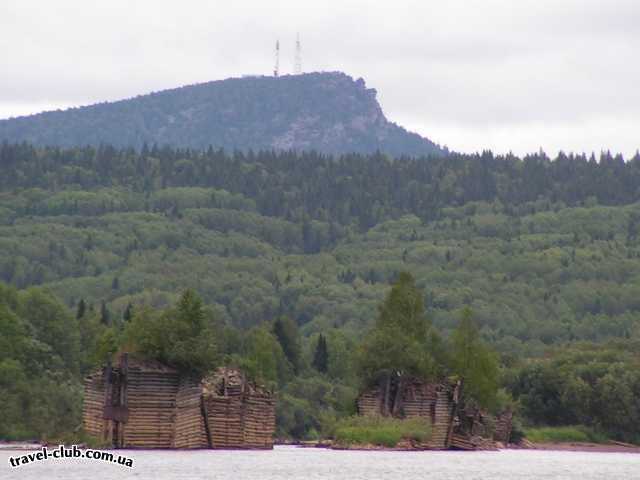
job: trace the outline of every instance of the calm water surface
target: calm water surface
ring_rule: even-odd
[[[151,479],[156,480],[192,479],[269,480],[327,479],[346,480],[422,480],[426,479],[459,480],[533,479],[592,480],[640,480],[640,455],[623,453],[598,453],[530,451],[470,452],[371,452],[337,451],[288,447],[277,447],[272,451],[132,451],[122,450],[115,452],[134,458],[134,468],[128,468],[94,460],[46,461],[11,469],[8,462],[9,455],[21,455],[25,452],[0,451],[0,479],[51,480]]]

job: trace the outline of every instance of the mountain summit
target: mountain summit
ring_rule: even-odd
[[[180,147],[204,148],[209,146],[236,149],[315,150],[326,153],[371,152],[379,150],[395,156],[437,154],[443,151],[433,142],[388,121],[376,99],[376,91],[366,87],[363,79],[355,80],[344,73],[333,72],[273,77],[244,77],[204,83],[144,95],[129,99],[60,111],[54,111],[0,121],[0,139],[12,142],[26,141],[41,145],[66,146],[107,143],[116,146],[141,148],[145,143]]]

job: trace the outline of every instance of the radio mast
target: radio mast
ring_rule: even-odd
[[[302,73],[302,65],[301,46],[299,33],[297,33],[296,38],[295,52],[294,65],[294,74],[298,75]]]
[[[279,75],[279,67],[280,51],[279,40],[276,41],[275,54],[275,64],[273,74],[274,72],[274,77],[278,77]]]

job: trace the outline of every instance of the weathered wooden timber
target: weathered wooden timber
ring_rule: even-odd
[[[212,448],[240,448],[269,449],[273,447],[273,433],[275,429],[275,402],[271,392],[247,381],[246,377],[237,369],[220,369],[214,374],[204,379],[203,383],[204,387],[203,402],[206,412],[211,439]]]
[[[105,390],[102,372],[98,372],[86,377],[84,381],[84,397],[83,420],[83,425],[86,433],[97,438],[102,438],[104,429],[104,420],[103,415]]]
[[[174,448],[201,448],[209,446],[207,431],[205,427],[205,420],[202,409],[202,387],[200,382],[195,379],[187,377],[181,377],[176,398],[175,419],[174,433],[171,446]]]
[[[371,415],[382,415],[382,395],[379,387],[375,387],[362,393],[357,400],[357,410],[359,414],[364,416]]]
[[[386,413],[399,418],[427,418],[432,425],[432,435],[427,445],[429,449],[439,450],[451,448],[452,425],[456,412],[460,382],[453,382],[429,383],[413,377],[392,387],[398,390],[395,397],[400,399],[390,413],[384,412],[385,398],[385,388],[377,385],[362,393],[357,400],[357,410],[359,415],[382,415]]]
[[[445,383],[436,387],[436,395],[435,402],[433,406],[433,415],[431,416],[432,434],[428,445],[433,449],[446,449],[451,447],[452,431],[452,425],[454,420],[457,403],[457,393],[459,386],[458,384],[453,385]]]
[[[507,410],[494,418],[472,401],[471,401],[463,407],[459,409],[455,422],[455,426],[451,444],[452,448],[467,450],[496,450],[496,442],[508,445],[511,434],[513,414],[511,410]]]
[[[513,412],[510,410],[506,410],[497,417],[496,418],[494,432],[493,436],[494,440],[502,443],[506,445],[510,442],[512,429],[513,416]]]
[[[416,378],[398,380],[393,378],[391,386],[376,385],[362,393],[358,398],[356,403],[358,415],[389,415],[399,418],[427,418],[431,425],[431,437],[424,447],[434,450],[454,449],[473,450],[495,449],[495,442],[488,435],[488,429],[485,423],[486,413],[472,406],[461,407],[460,392],[463,384],[459,381],[426,382]],[[500,417],[497,430],[502,437],[508,428],[507,437],[510,432],[511,417]],[[387,392],[392,392],[393,402],[386,398]],[[390,402],[393,406],[389,407]]]
[[[172,448],[176,423],[176,404],[180,382],[180,374],[176,370],[154,361],[137,361],[133,360],[129,362],[128,369],[125,373],[121,365],[120,372],[124,380],[124,389],[127,398],[126,407],[128,411],[128,422],[122,422],[122,438],[113,445],[128,448]]]
[[[453,433],[451,441],[451,448],[459,450],[497,450],[495,442],[490,439],[479,436],[473,436],[461,433]]]
[[[272,393],[247,380],[237,369],[219,368],[215,373],[204,379],[190,377],[158,362],[139,359],[125,353],[119,356],[116,366],[109,365],[87,376],[84,383],[85,397],[83,412],[83,425],[87,433],[110,443],[117,448],[272,448],[275,425],[275,402]]]

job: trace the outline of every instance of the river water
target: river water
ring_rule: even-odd
[[[272,451],[161,451],[119,450],[113,453],[130,457],[133,461],[132,468],[97,460],[79,459],[51,460],[34,463],[16,468],[10,468],[9,456],[23,455],[28,452],[0,451],[0,479],[43,480],[68,480],[137,479],[170,480],[178,479],[281,480],[333,479],[338,480],[420,480],[430,479],[445,480],[517,480],[521,479],[588,480],[640,480],[640,454],[514,450],[491,452],[404,452],[338,451],[311,448],[277,447]]]

